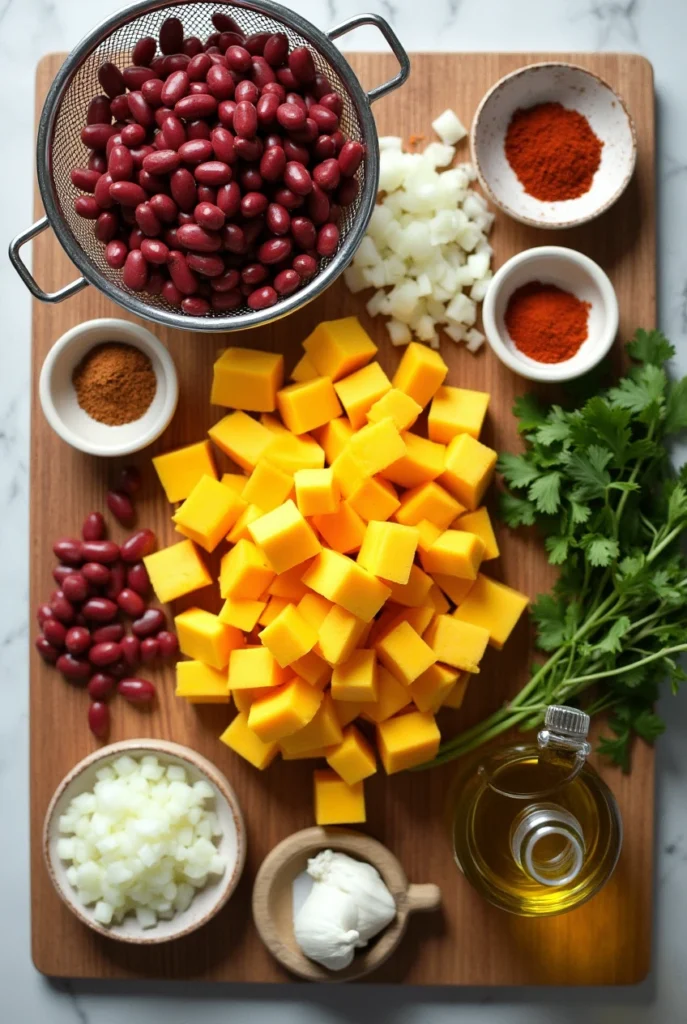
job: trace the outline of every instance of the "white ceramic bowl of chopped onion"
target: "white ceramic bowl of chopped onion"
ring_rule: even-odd
[[[236,888],[244,866],[246,853],[245,825],[235,794],[225,777],[206,759],[185,746],[160,740],[126,740],[103,748],[78,763],[60,783],[50,803],[44,825],[44,855],[47,868],[58,895],[83,923],[107,937],[134,944],[155,944],[184,936],[207,922],[224,906]]]

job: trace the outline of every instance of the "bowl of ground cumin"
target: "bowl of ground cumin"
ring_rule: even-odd
[[[50,425],[65,442],[88,454],[110,457],[126,455],[144,448],[158,438],[170,422],[177,405],[178,384],[175,366],[167,349],[149,330],[137,324],[113,318],[104,318],[79,324],[56,341],[47,356],[41,371],[39,393],[43,411]]]
[[[607,210],[622,195],[634,172],[637,151],[634,124],[623,100],[598,76],[576,65],[561,63],[543,63],[526,66],[502,78],[484,97],[474,117],[470,138],[472,154],[481,185],[493,202],[514,219],[537,227],[553,229],[566,228],[589,221]]]

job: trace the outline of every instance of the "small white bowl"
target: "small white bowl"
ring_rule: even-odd
[[[470,136],[472,156],[482,187],[495,204],[516,220],[536,227],[552,229],[566,228],[586,222],[600,215],[618,199],[628,185],[634,171],[637,150],[634,124],[622,98],[600,77],[578,66],[557,62],[534,64],[517,70],[498,81],[482,100],[473,120]],[[531,107],[544,102],[557,102],[584,115],[603,144],[600,164],[588,192],[577,198],[558,202],[544,202],[528,194],[508,162],[505,152],[505,138],[512,116],[517,109]]]
[[[138,324],[114,318],[103,318],[85,322],[69,330],[54,343],[44,362],[39,379],[39,396],[45,416],[53,430],[68,444],[88,454],[109,457],[126,455],[137,451],[152,443],[167,427],[175,411],[178,399],[178,382],[175,366],[167,349],[149,330]],[[127,424],[110,426],[93,419],[79,406],[72,380],[74,369],[90,349],[107,341],[123,342],[138,348],[150,358],[157,380],[156,392],[152,402],[142,417]]]
[[[512,257],[494,274],[483,304],[483,324],[488,343],[501,361],[516,373],[531,380],[557,382],[579,377],[597,365],[611,348],[618,331],[619,315],[616,294],[607,274],[590,258],[574,250],[556,246],[545,246],[529,249]],[[558,363],[543,363],[528,357],[515,346],[505,326],[505,313],[510,298],[515,290],[532,281],[556,285],[590,304],[588,319],[588,336],[572,358]]]
[[[57,893],[70,910],[85,924],[103,936],[131,944],[152,945],[178,938],[196,930],[212,918],[226,903],[234,891],[242,874],[246,856],[246,833],[244,821],[235,793],[225,777],[206,759],[187,747],[166,741],[151,739],[135,739],[118,742],[104,747],[83,759],[63,779],[52,798],[46,814],[43,833],[43,853],[48,872]],[[183,765],[192,781],[206,780],[215,791],[215,808],[222,832],[217,851],[226,858],[227,868],[224,875],[197,891],[188,909],[167,920],[160,919],[152,929],[142,929],[134,915],[128,914],[121,923],[104,926],[95,920],[93,906],[84,906],[77,900],[76,891],[67,879],[68,863],[61,860],[57,854],[57,844],[60,837],[59,819],[73,798],[92,789],[96,781],[96,773],[105,764],[124,754],[137,757],[156,755],[162,763]]]

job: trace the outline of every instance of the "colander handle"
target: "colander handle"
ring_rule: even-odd
[[[408,78],[410,71],[410,60],[406,51],[389,23],[380,14],[368,13],[352,17],[339,25],[327,33],[330,40],[334,40],[354,29],[367,25],[373,25],[377,27],[384,37],[398,61],[400,66],[398,74],[387,82],[374,88],[367,93],[367,98],[371,103],[402,85]]]
[[[89,284],[84,277],[80,277],[66,286],[54,292],[48,293],[42,290],[20,257],[19,252],[23,245],[49,227],[48,217],[43,217],[29,228],[17,235],[9,245],[9,255],[11,262],[27,287],[35,298],[43,302],[54,303],[60,302],[76,293]]]

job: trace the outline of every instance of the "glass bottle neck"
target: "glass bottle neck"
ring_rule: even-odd
[[[511,832],[511,851],[516,862],[523,871],[539,884],[556,887],[568,884],[576,878],[584,864],[585,846],[582,829],[576,818],[564,808],[552,803],[536,803],[526,806],[515,819]]]

